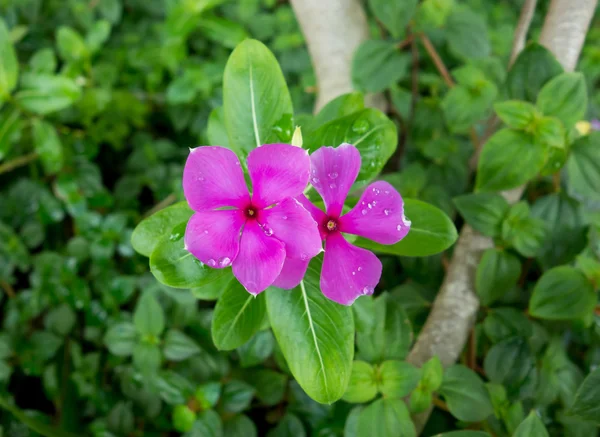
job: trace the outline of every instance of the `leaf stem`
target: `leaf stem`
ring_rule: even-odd
[[[16,158],[5,163],[0,166],[0,174],[6,173],[13,170],[17,168],[25,165],[39,158],[38,152],[34,152],[29,154]]]
[[[450,74],[443,61],[437,52],[435,48],[428,37],[424,33],[420,33],[419,36],[428,54],[432,60],[436,68],[444,80],[448,87],[452,88],[456,85]]]

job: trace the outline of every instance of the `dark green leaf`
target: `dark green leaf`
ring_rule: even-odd
[[[399,1],[379,0],[369,0],[369,7],[377,18],[386,28],[394,38],[400,38],[405,32],[405,28],[412,18],[417,6],[417,0],[403,0]]]
[[[454,204],[467,223],[480,233],[492,237],[496,237],[500,235],[501,231],[501,224],[509,209],[507,201],[501,196],[495,193],[473,193],[460,196],[453,199]]]
[[[164,312],[161,306],[152,293],[143,293],[137,304],[133,318],[136,330],[140,334],[144,336],[158,336],[163,332],[165,325]]]
[[[299,418],[293,414],[287,413],[279,422],[276,427],[271,430],[267,433],[267,437],[306,437],[306,432]]]
[[[535,257],[540,250],[546,237],[547,231],[544,221],[536,218],[530,217],[530,211],[529,206],[524,200],[511,207],[502,225],[502,237],[504,241],[515,248],[522,255],[528,257]]]
[[[44,115],[64,109],[68,107],[78,100],[81,94],[80,88],[72,79],[62,76],[56,76],[45,74],[26,73],[22,77],[20,90],[15,96],[16,102],[24,109],[40,115]]]
[[[386,398],[375,401],[361,411],[358,420],[358,436],[397,437],[416,437],[416,431],[403,400],[390,398]]]
[[[225,384],[221,400],[225,411],[231,413],[236,413],[245,410],[249,405],[255,393],[255,389],[244,381],[233,380]]]
[[[245,415],[237,415],[232,419],[225,422],[223,431],[225,436],[230,437],[255,437],[258,435],[257,431],[256,426],[252,420]]]
[[[574,403],[571,408],[572,413],[587,420],[594,421],[597,425],[600,424],[600,368],[597,368],[587,376],[577,391]]]
[[[537,100],[536,106],[544,115],[556,117],[564,123],[566,127],[572,127],[575,123],[583,118],[587,109],[587,91],[583,73],[564,73],[547,82],[539,93]]]
[[[458,58],[466,60],[487,57],[490,52],[490,43],[486,24],[482,16],[477,14],[467,7],[463,6],[453,8],[446,22],[446,33],[449,47],[451,52]]]
[[[251,367],[260,364],[272,354],[274,345],[274,339],[272,333],[268,330],[264,331],[261,331],[257,333],[246,343],[238,348],[238,354],[240,357],[240,363],[242,367]]]
[[[27,426],[31,430],[45,437],[74,437],[79,434],[74,434],[38,421],[33,417],[14,406],[5,399],[0,396],[0,408],[1,408],[9,412],[21,423]]]
[[[164,340],[163,351],[166,359],[174,361],[181,361],[189,358],[201,352],[200,348],[192,338],[177,330],[172,329],[167,332]]]
[[[492,309],[484,321],[484,331],[494,344],[506,339],[517,336],[527,339],[533,334],[533,330],[532,325],[528,318],[520,311],[510,307],[505,308],[496,308]]]
[[[255,388],[256,392],[256,396],[264,405],[275,405],[282,401],[285,394],[288,377],[285,375],[269,369],[257,369],[249,372],[245,378],[247,382]]]
[[[470,422],[478,422],[484,420],[493,413],[493,410],[489,395],[482,381],[478,375],[467,367],[460,365],[455,365],[445,370],[443,382],[439,390],[445,399],[451,414],[460,420]]]
[[[381,381],[379,386],[379,390],[385,397],[400,398],[409,395],[411,391],[415,389],[421,378],[421,370],[406,362],[388,360],[382,363],[379,369],[379,376]]]
[[[519,258],[500,249],[489,249],[484,252],[477,269],[475,283],[476,289],[483,305],[489,305],[501,298],[504,294],[509,292],[516,285],[521,273],[521,264]]]
[[[518,337],[513,337],[495,344],[490,350],[486,356],[484,362],[484,366],[485,372],[489,379],[493,382],[505,385],[508,390],[512,392],[516,392],[532,377],[535,370],[534,364],[535,364],[531,350],[525,339]]]
[[[34,146],[36,151],[39,156],[44,169],[47,174],[53,174],[59,172],[63,165],[63,147],[55,129],[51,124],[38,119],[35,119],[32,124],[33,130]]]
[[[401,53],[393,42],[378,40],[367,40],[360,45],[354,55],[352,63],[352,80],[354,85],[358,90],[366,92],[378,92],[382,91],[401,79],[406,75],[410,62],[410,57]]]
[[[550,437],[543,423],[540,418],[533,410],[528,416],[518,427],[515,431],[513,437]]]
[[[568,190],[578,197],[583,197],[589,200],[597,202],[600,198],[600,132],[592,132],[590,135],[580,138],[572,145],[570,155],[567,162]]]

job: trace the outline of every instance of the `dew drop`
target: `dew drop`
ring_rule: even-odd
[[[336,188],[336,185],[337,184],[333,183],[328,186],[332,189]]]
[[[282,218],[283,220],[287,220],[288,217],[284,215]]]
[[[370,202],[368,205],[369,210],[370,209],[372,209],[372,205]]]
[[[312,184],[315,185],[319,184],[320,181],[319,180],[317,177],[313,177],[312,180]]]
[[[216,265],[216,261],[213,259],[209,259],[207,263],[210,267],[214,267]]]
[[[231,259],[228,257],[223,257],[219,259],[219,265],[222,267],[227,267],[231,263]]]
[[[391,192],[389,190],[384,190],[386,191],[383,193],[388,194]]]
[[[204,177],[200,176],[196,179],[198,179],[198,181],[203,181],[206,179]]]
[[[377,205],[377,201],[373,201],[372,203],[374,207],[375,206]]]
[[[397,231],[401,231],[402,228],[401,225],[397,225],[397,229],[396,227]]]
[[[353,270],[352,275],[356,275],[356,272],[354,271]]]
[[[338,177],[338,173],[336,172],[332,172],[328,174],[329,178],[334,179],[336,179]]]
[[[362,267],[358,267],[357,269],[359,272],[362,271]]]
[[[355,121],[352,126],[352,131],[353,131],[358,134],[361,134],[366,133],[370,126],[370,125],[368,121],[363,119],[358,119],[360,120]]]
[[[305,261],[308,257],[306,253],[301,253],[300,258],[301,256],[301,260]]]
[[[263,230],[266,236],[270,236],[273,235],[273,231],[269,226],[265,224],[263,227]]]
[[[365,209],[364,209],[361,211],[362,215],[366,215],[368,211]]]
[[[208,234],[210,232],[208,230],[204,230],[204,234]]]
[[[389,209],[384,209],[384,213],[387,217],[389,215],[390,211]]]
[[[373,292],[373,288],[367,286],[363,288],[362,293],[365,295],[372,294]]]

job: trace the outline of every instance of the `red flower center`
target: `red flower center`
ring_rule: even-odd
[[[325,232],[329,234],[334,232],[337,231],[338,227],[338,220],[334,218],[330,217],[327,217],[323,222],[322,226]]]
[[[257,208],[251,205],[247,207],[244,210],[245,217],[248,219],[256,219],[257,215]]]

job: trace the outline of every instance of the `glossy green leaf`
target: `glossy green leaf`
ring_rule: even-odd
[[[415,12],[418,1],[414,0],[388,1],[390,0],[369,0],[368,4],[370,8],[379,21],[381,22],[394,38],[400,38],[405,32],[406,25],[410,22]]]
[[[518,336],[526,339],[530,337],[533,333],[532,323],[523,312],[511,307],[497,308],[491,309],[484,321],[484,332],[493,343],[497,343],[503,340],[513,337]]]
[[[531,315],[542,319],[553,320],[570,320],[584,318],[590,315],[594,310],[597,300],[592,283],[578,270],[569,266],[559,266],[544,273],[535,286],[530,302],[529,309]]]
[[[224,385],[221,401],[223,405],[223,409],[227,412],[232,413],[236,413],[245,410],[249,405],[255,393],[254,388],[245,382],[236,380],[232,380]]]
[[[519,55],[507,75],[507,88],[510,99],[523,100],[530,102],[535,102],[539,92],[546,83],[554,77],[563,72],[563,68],[550,51],[541,45],[536,43],[530,43]]]
[[[199,300],[213,301],[218,299],[229,284],[232,281],[236,280],[230,270],[226,270],[227,273],[225,273],[221,276],[215,276],[214,281],[205,283],[201,286],[193,288],[189,291]]]
[[[576,196],[585,198],[594,201],[600,200],[600,132],[593,132],[589,135],[578,139],[571,147],[571,151],[566,165],[566,169],[568,180],[568,190]]]
[[[273,334],[268,330],[257,332],[247,343],[246,343],[238,348],[238,353],[240,360],[241,367],[251,367],[260,364],[272,354],[274,346],[274,339]]]
[[[223,81],[223,97],[224,119],[231,148],[244,155],[260,145],[278,142],[288,143],[291,139],[293,126],[292,124],[293,110],[291,99],[282,72],[273,54],[259,41],[248,39],[238,45],[229,58],[225,69]]]
[[[512,100],[497,103],[493,106],[495,111],[498,116],[508,127],[521,130],[525,130],[534,122],[538,115],[538,113],[534,105],[524,101]]]
[[[182,223],[173,229],[170,236],[164,237],[154,248],[150,258],[150,269],[158,281],[166,285],[176,288],[194,288],[213,283],[223,277],[230,274],[229,269],[214,269],[202,263],[184,248],[184,237],[186,223]]]
[[[545,222],[537,218],[531,217],[529,205],[525,201],[521,201],[511,207],[505,219],[502,224],[502,238],[508,245],[513,247],[522,255],[528,257],[533,257],[537,255],[543,244],[547,234]]]
[[[382,169],[386,162],[393,154],[397,145],[397,131],[394,123],[387,118],[382,112],[374,109],[365,109],[327,123],[305,138],[303,147],[311,153],[323,146],[337,147],[343,143],[353,144],[360,151],[362,163],[356,183],[363,185],[375,177]]]
[[[401,79],[407,74],[410,63],[410,56],[401,53],[393,42],[378,40],[367,40],[359,46],[354,55],[352,63],[352,80],[354,85],[358,90],[366,92],[378,92],[382,91]]]
[[[421,370],[407,362],[389,360],[382,363],[379,369],[380,382],[379,387],[379,391],[386,397],[397,398],[401,398],[408,395],[415,389],[421,378]]]
[[[428,256],[442,252],[451,246],[458,237],[455,225],[446,214],[439,209],[427,203],[412,199],[404,199],[405,205],[405,217],[412,222],[410,231],[404,239],[393,245],[383,245],[360,237],[356,240],[355,245],[380,253],[404,256]]]
[[[248,38],[248,34],[242,25],[240,24],[215,15],[209,15],[201,18],[198,23],[198,26],[201,32],[208,38],[224,47],[233,49],[246,38]]]
[[[123,322],[112,326],[108,330],[104,338],[104,343],[112,354],[118,356],[128,356],[132,354],[134,346],[136,343],[138,335],[135,326],[131,323],[127,322]]]
[[[63,26],[58,28],[56,35],[58,53],[63,60],[70,62],[79,61],[88,56],[88,49],[83,39],[79,33],[70,27]]]
[[[416,431],[403,399],[385,398],[373,402],[361,411],[358,420],[358,436],[398,437],[417,437]]]
[[[482,58],[488,56],[491,50],[487,27],[482,16],[474,12],[468,7],[463,6],[453,8],[446,22],[446,33],[449,47],[452,54],[459,58],[464,60]],[[473,35],[477,35],[476,39]]]
[[[220,416],[213,410],[204,410],[198,416],[198,418],[190,431],[183,435],[183,437],[223,437],[223,425]]]
[[[300,419],[295,415],[287,412],[279,422],[276,427],[271,430],[267,433],[267,437],[306,437],[306,432],[302,423]]]
[[[587,420],[592,421],[598,425],[600,422],[600,368],[597,368],[587,376],[577,391],[574,402],[571,408],[571,413]]]
[[[489,249],[484,252],[477,269],[475,281],[476,289],[483,305],[490,305],[512,289],[516,285],[521,273],[521,262],[515,255],[499,249]]]
[[[485,235],[492,237],[497,237],[501,232],[501,225],[503,220],[509,209],[508,203],[501,195],[494,193],[473,193],[455,197],[453,200],[454,204],[467,223],[476,230]]]
[[[460,420],[468,422],[478,422],[484,420],[493,413],[492,405],[487,391],[483,382],[477,374],[465,366],[459,365],[455,365],[445,370],[443,382],[439,390],[445,399],[451,414]]]
[[[10,38],[9,30],[6,25],[3,19],[0,19],[0,106],[15,88],[17,83],[19,72],[19,64],[13,44]]]
[[[575,123],[583,118],[587,109],[587,90],[583,74],[581,73],[564,73],[557,76],[544,85],[538,96],[536,106],[544,115],[555,117],[562,121],[568,127],[572,127]]]
[[[422,366],[421,370],[422,374],[421,379],[421,385],[431,391],[435,391],[439,389],[443,381],[443,377],[444,371],[442,364],[438,356],[435,356],[430,359]]]
[[[139,253],[145,256],[150,257],[154,249],[163,238],[170,235],[172,230],[176,226],[187,222],[193,213],[186,202],[179,202],[160,210],[141,221],[134,230],[131,237],[131,242],[134,249]]]
[[[165,323],[164,312],[160,304],[152,293],[143,293],[137,304],[133,317],[134,324],[138,333],[144,336],[159,336],[163,331],[165,327]]]
[[[46,173],[51,174],[57,173],[63,167],[63,147],[56,131],[52,124],[37,119],[32,122],[33,132],[34,146]]]
[[[229,140],[226,127],[225,127],[223,107],[219,107],[212,110],[209,117],[208,121],[207,130],[207,135],[210,145],[217,145],[225,147],[229,147]]]
[[[321,265],[320,257],[312,259],[304,280],[292,291],[273,289],[267,290],[267,305],[269,317],[273,331],[292,374],[307,394],[319,403],[333,403],[344,395],[350,378],[354,351],[354,324],[351,309],[329,300],[321,293],[319,285]]]
[[[535,376],[534,371],[535,362],[531,349],[526,340],[520,337],[512,337],[495,344],[489,351],[484,360],[484,368],[487,376],[492,382],[503,384],[509,392],[517,393],[526,383],[531,382],[531,378]]]
[[[255,296],[246,291],[244,287],[237,281],[233,280],[229,284],[219,299],[215,308],[212,323],[212,336],[214,343],[219,350],[232,350],[246,343],[260,328],[265,317],[265,297],[264,292]]]
[[[499,191],[514,188],[526,183],[536,175],[542,169],[547,158],[547,149],[534,141],[532,136],[524,132],[504,129],[496,133],[484,144],[479,161],[475,187],[479,191]],[[514,160],[514,156],[519,156],[518,160]]]
[[[310,124],[310,127],[319,127],[329,122],[354,113],[364,109],[364,97],[362,93],[358,92],[353,92],[339,96],[327,103],[314,118]]]
[[[44,115],[64,109],[70,106],[80,98],[81,92],[80,88],[73,79],[62,76],[55,76],[47,74],[26,73],[22,75],[20,90],[15,94],[16,103],[26,110],[40,115]]]
[[[377,378],[375,369],[369,363],[362,361],[354,361],[352,365],[352,369],[350,378],[347,389],[342,399],[347,402],[354,403],[361,403],[368,402],[376,396],[377,392]]]
[[[163,352],[166,359],[174,361],[180,361],[185,360],[201,352],[200,348],[194,340],[182,332],[171,328],[165,335],[163,346]]]
[[[518,427],[512,437],[549,437],[549,434],[540,418],[534,410],[528,416]]]

